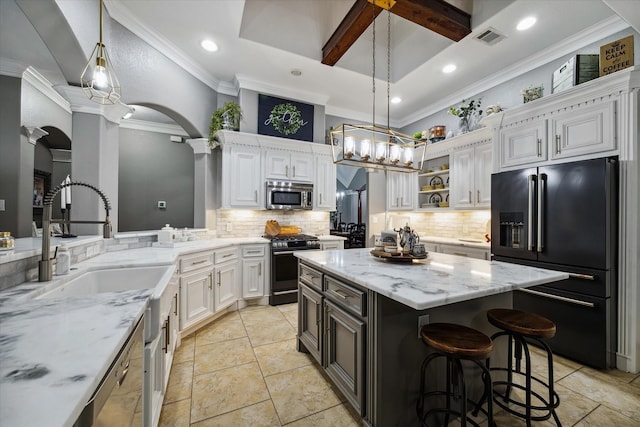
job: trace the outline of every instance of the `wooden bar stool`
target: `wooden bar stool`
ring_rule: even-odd
[[[421,327],[421,340],[435,351],[425,358],[421,366],[420,393],[416,406],[417,414],[422,426],[426,426],[427,420],[432,413],[445,413],[444,426],[448,425],[450,415],[460,416],[460,426],[465,427],[467,422],[477,427],[477,423],[471,419],[467,420],[467,401],[475,404],[474,417],[480,411],[487,415],[490,426],[494,426],[492,411],[492,387],[490,372],[483,362],[488,358],[493,348],[493,344],[490,338],[477,330],[464,326],[447,323],[433,323]],[[482,409],[482,402],[476,403],[468,400],[463,368],[460,360],[473,361],[482,371],[482,378],[484,385],[484,392],[483,397],[487,397],[487,410]],[[427,366],[432,361],[440,357],[446,358],[446,390],[425,392]],[[425,399],[433,396],[445,396],[446,402],[445,407],[429,408],[425,411]],[[459,410],[452,406],[452,398],[459,400]]]
[[[507,367],[490,367],[490,360],[487,358],[487,367],[492,371],[502,371],[507,373],[507,381],[494,381],[493,385],[494,401],[503,409],[511,414],[526,420],[527,427],[531,425],[531,421],[542,421],[553,417],[557,425],[561,427],[561,423],[555,411],[560,402],[558,394],[554,389],[553,370],[553,354],[549,346],[543,339],[554,337],[556,330],[556,326],[552,321],[542,316],[517,310],[500,308],[488,310],[487,318],[490,323],[501,330],[490,338],[495,341],[500,336],[508,336],[508,352]],[[548,383],[533,375],[531,371],[531,359],[527,339],[539,344],[546,352],[548,365]],[[525,403],[511,396],[512,387],[525,391]],[[532,389],[532,380],[546,388],[546,397]],[[514,375],[518,378],[524,378],[525,382],[524,387],[514,381]],[[505,386],[504,394],[496,390],[496,386]],[[525,370],[522,371],[522,356],[524,352]],[[532,411],[537,411],[542,413],[533,415]],[[513,360],[515,356],[515,370],[513,366]],[[535,404],[531,401],[536,398]]]

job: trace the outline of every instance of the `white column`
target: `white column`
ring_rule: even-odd
[[[209,145],[207,138],[198,138],[194,139],[187,139],[186,143],[190,145],[194,152],[194,228],[206,228],[210,230],[216,230],[216,224],[215,197],[216,193],[214,167],[212,151]]]
[[[111,205],[109,216],[112,223],[113,231],[117,232],[118,210],[118,181],[119,125],[121,118],[129,109],[125,104],[102,105],[89,101],[80,87],[61,86],[56,87],[71,104],[73,128],[71,177],[73,182],[84,182],[97,187],[107,196]],[[72,199],[71,220],[105,220],[105,209],[102,199],[90,189],[81,187],[72,187]],[[102,235],[102,226],[98,224],[72,224],[72,233],[80,235]]]

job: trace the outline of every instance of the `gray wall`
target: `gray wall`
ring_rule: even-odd
[[[21,171],[20,136],[21,79],[0,75],[0,124],[0,199],[5,200],[5,211],[0,211],[0,231],[10,231],[13,236],[24,237],[31,234],[30,228],[19,227],[19,219],[24,212],[20,212],[19,194],[33,191],[33,182],[29,183],[24,178],[26,171]]]
[[[633,34],[636,41],[634,48],[634,55],[637,64],[640,57],[640,34],[629,28],[616,34],[579,49],[572,53],[557,59],[483,92],[475,94],[468,94],[466,98],[482,99],[482,108],[495,104],[500,104],[503,109],[513,108],[523,104],[521,90],[529,87],[542,85],[544,89],[544,96],[550,95],[552,91],[552,76],[554,72],[573,56],[577,54],[599,54],[600,46]],[[415,132],[425,130],[436,125],[447,125],[447,131],[452,130],[456,135],[458,126],[458,118],[447,113],[447,109],[424,118],[404,127],[399,130],[403,133],[411,135]]]
[[[119,231],[158,230],[166,224],[176,227],[193,227],[194,215],[194,152],[188,144],[171,142],[168,135],[160,133],[120,128],[119,171]],[[156,203],[161,200],[167,203],[167,209],[158,209]]]

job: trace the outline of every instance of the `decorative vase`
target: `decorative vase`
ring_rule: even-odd
[[[470,127],[469,118],[467,117],[463,117],[459,119],[458,130],[458,134],[460,135],[466,133],[470,131]]]

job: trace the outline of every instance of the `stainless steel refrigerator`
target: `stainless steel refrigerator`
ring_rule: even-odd
[[[552,319],[557,325],[556,336],[549,341],[552,350],[556,353],[597,368],[607,368],[615,365],[617,318],[617,193],[617,162],[615,158],[595,159],[492,174],[492,204],[491,208],[492,252],[494,260],[530,265],[570,273],[569,279],[514,292],[514,308],[536,313]]]

